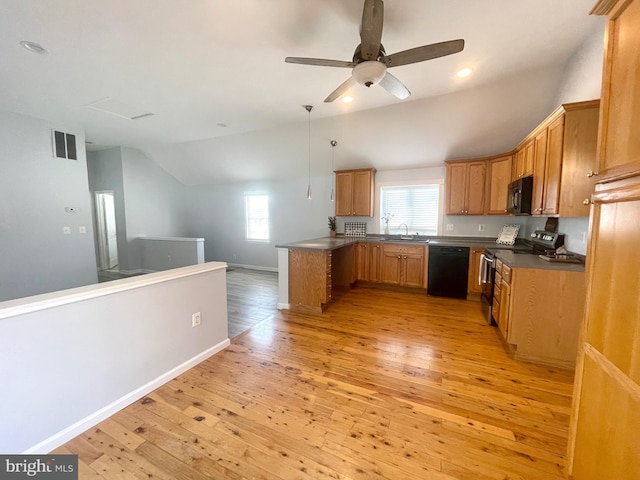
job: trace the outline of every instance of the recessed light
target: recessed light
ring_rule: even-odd
[[[469,76],[473,71],[471,68],[463,68],[456,73],[457,76],[461,78]]]
[[[29,41],[19,41],[20,45],[24,48],[31,52],[39,54],[47,54],[48,52],[44,47],[37,43]]]
[[[353,98],[349,96],[345,96],[347,97],[343,97],[342,100],[343,103],[351,103],[353,100]]]

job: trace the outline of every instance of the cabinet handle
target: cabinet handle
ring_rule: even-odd
[[[584,204],[582,205],[591,205],[589,204],[593,203],[589,198],[585,198],[587,199],[584,199],[582,203]]]
[[[376,248],[379,248],[379,245],[375,245]]]
[[[597,171],[590,171],[585,175],[590,178],[594,176],[598,176],[599,172]]]
[[[408,257],[406,256],[402,257],[405,259]]]

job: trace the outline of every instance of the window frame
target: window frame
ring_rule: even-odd
[[[270,195],[265,192],[244,192],[244,211],[245,241],[249,242],[266,243],[271,243],[271,226],[270,203]],[[249,237],[249,225],[250,221],[248,201],[250,197],[266,197],[267,205],[266,204],[267,238],[255,238]],[[255,217],[251,217],[252,220]]]
[[[375,228],[379,234],[383,233],[382,221],[381,220],[382,214],[381,210],[382,196],[382,187],[405,187],[429,185],[438,185],[439,189],[438,206],[438,215],[436,236],[442,235],[444,224],[444,203],[445,199],[444,190],[444,178],[431,178],[422,180],[404,180],[388,181],[376,183],[376,194],[377,200],[374,206],[374,213],[376,217]]]

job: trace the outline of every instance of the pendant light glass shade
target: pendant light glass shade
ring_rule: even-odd
[[[311,120],[310,118],[313,107],[312,105],[304,105],[303,107],[307,110],[308,114],[308,180],[307,199],[311,200],[312,196],[310,179],[311,159]]]

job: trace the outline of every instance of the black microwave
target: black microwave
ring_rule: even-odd
[[[513,215],[531,215],[532,198],[533,188],[533,176],[527,176],[514,181],[509,184],[507,202],[507,213]]]

